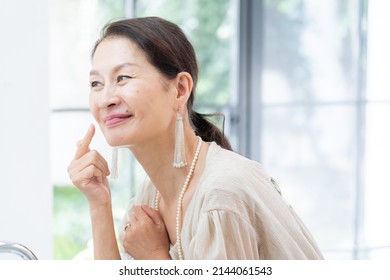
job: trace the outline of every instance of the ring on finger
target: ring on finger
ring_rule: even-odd
[[[128,230],[126,229],[128,228],[132,226],[130,225],[132,224],[128,223],[124,226],[124,231]]]

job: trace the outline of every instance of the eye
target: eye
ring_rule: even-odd
[[[117,82],[119,83],[125,80],[131,79],[132,77],[125,75],[119,75],[117,78]]]
[[[91,89],[92,88],[93,88],[103,85],[98,81],[94,81],[90,82]]]

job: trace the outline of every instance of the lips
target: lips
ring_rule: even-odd
[[[128,120],[128,119],[132,117],[132,115],[130,114],[112,114],[114,115],[109,115],[104,118],[104,120],[105,126],[110,127],[117,125]]]

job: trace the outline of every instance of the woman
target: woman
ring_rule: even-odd
[[[307,229],[289,206],[283,200],[261,165],[232,152],[228,141],[218,129],[193,110],[193,105],[198,75],[198,69],[194,49],[179,27],[161,18],[151,17],[123,20],[109,24],[103,31],[92,52],[92,68],[90,72],[90,109],[110,146],[128,147],[147,173],[148,178],[140,187],[136,196],[132,199],[120,230],[120,249],[118,248],[114,228],[110,193],[107,177],[110,173],[107,163],[99,153],[88,148],[96,129],[92,125],[83,139],[79,141],[75,156],[68,169],[72,181],[85,195],[89,202],[94,244],[95,259],[117,259],[130,256],[135,259],[321,259],[322,255]]]

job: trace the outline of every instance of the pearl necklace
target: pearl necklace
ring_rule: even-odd
[[[198,143],[194,157],[192,161],[191,166],[184,183],[179,196],[178,201],[176,213],[176,242],[178,249],[179,260],[184,260],[183,256],[180,232],[181,234],[180,227],[181,218],[182,206],[182,202],[183,198],[193,174],[197,160],[199,156],[200,150],[202,143],[202,139],[198,135]],[[155,201],[155,210],[159,211],[159,202],[160,194],[158,190],[157,191]]]

